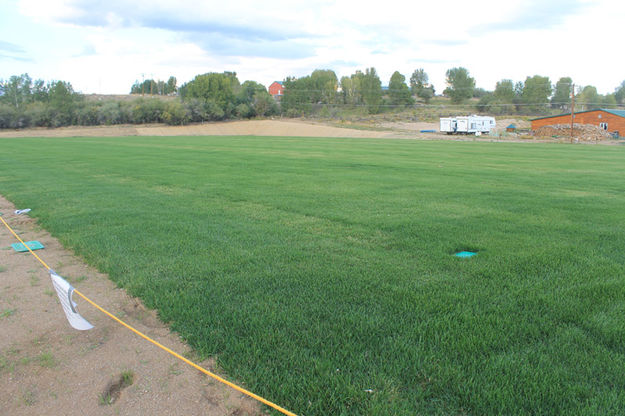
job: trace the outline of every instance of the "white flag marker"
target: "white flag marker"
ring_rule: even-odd
[[[58,275],[53,270],[49,270],[53,285],[56,291],[63,309],[70,325],[75,329],[80,330],[88,330],[94,327],[78,313],[76,309],[77,304],[72,299],[74,288],[64,279]]]

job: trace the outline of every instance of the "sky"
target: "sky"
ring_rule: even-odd
[[[315,69],[333,69],[339,78],[373,66],[386,86],[393,72],[398,71],[408,79],[415,69],[423,68],[439,94],[445,87],[445,73],[450,67],[466,67],[478,87],[493,91],[498,80],[524,81],[530,75],[548,76],[553,84],[561,77],[570,76],[577,86],[594,85],[601,94],[611,93],[625,78],[623,66],[623,25],[625,21],[625,3],[621,0],[501,0],[368,1],[290,0],[286,1],[104,0],[0,0],[0,80],[27,72],[33,79],[70,81],[76,91],[88,94],[127,94],[134,82],[152,78],[165,80],[174,75],[179,85],[202,73],[235,71],[240,81],[253,80],[268,87],[275,80],[308,75]]]

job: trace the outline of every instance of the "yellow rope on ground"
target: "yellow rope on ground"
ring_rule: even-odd
[[[51,268],[29,247],[26,244],[14,231],[6,222],[0,215],[0,219],[8,229],[24,246],[47,270],[51,270]]]
[[[80,296],[94,307],[112,319],[131,331],[158,347],[196,369],[218,381],[229,386],[234,389],[288,416],[296,416],[295,414],[235,384],[228,381],[196,364],[170,349],[144,334],[115,316],[97,304],[80,292],[74,288],[74,292]],[[30,249],[22,239],[18,236],[4,219],[0,215],[0,219],[8,229],[28,250],[48,271],[52,270],[34,251]]]

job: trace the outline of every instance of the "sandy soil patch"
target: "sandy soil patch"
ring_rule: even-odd
[[[79,312],[96,327],[89,331],[75,331],[67,323],[46,269],[29,253],[17,253],[9,245],[17,241],[0,222],[0,414],[10,415],[256,415],[265,410],[257,402],[202,374],[134,334],[92,307],[75,294]],[[192,354],[187,346],[136,299],[117,288],[106,276],[87,266],[27,216],[14,214],[15,207],[0,196],[0,209],[5,220],[25,241],[39,240],[46,248],[37,252],[46,263],[88,297],[142,332],[181,354]],[[208,360],[197,364],[215,372],[214,361]]]
[[[54,129],[40,128],[0,131],[0,137],[101,137],[124,136],[144,136],[231,135],[278,136],[305,137],[342,137],[365,138],[380,138],[405,137],[399,132],[390,130],[385,131],[360,130],[330,126],[295,120],[248,120],[239,121],[208,123],[183,126],[170,126],[162,124],[144,125],[136,125],[96,126],[89,127],[73,126]]]

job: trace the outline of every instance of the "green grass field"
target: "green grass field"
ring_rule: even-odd
[[[625,414],[625,147],[375,140],[228,137],[13,139],[0,141],[0,192],[21,208],[33,208],[31,215],[65,244],[150,306],[204,356],[215,356],[230,378],[296,413],[308,415],[519,414]],[[477,258],[457,259],[451,254],[462,249],[478,250]]]

